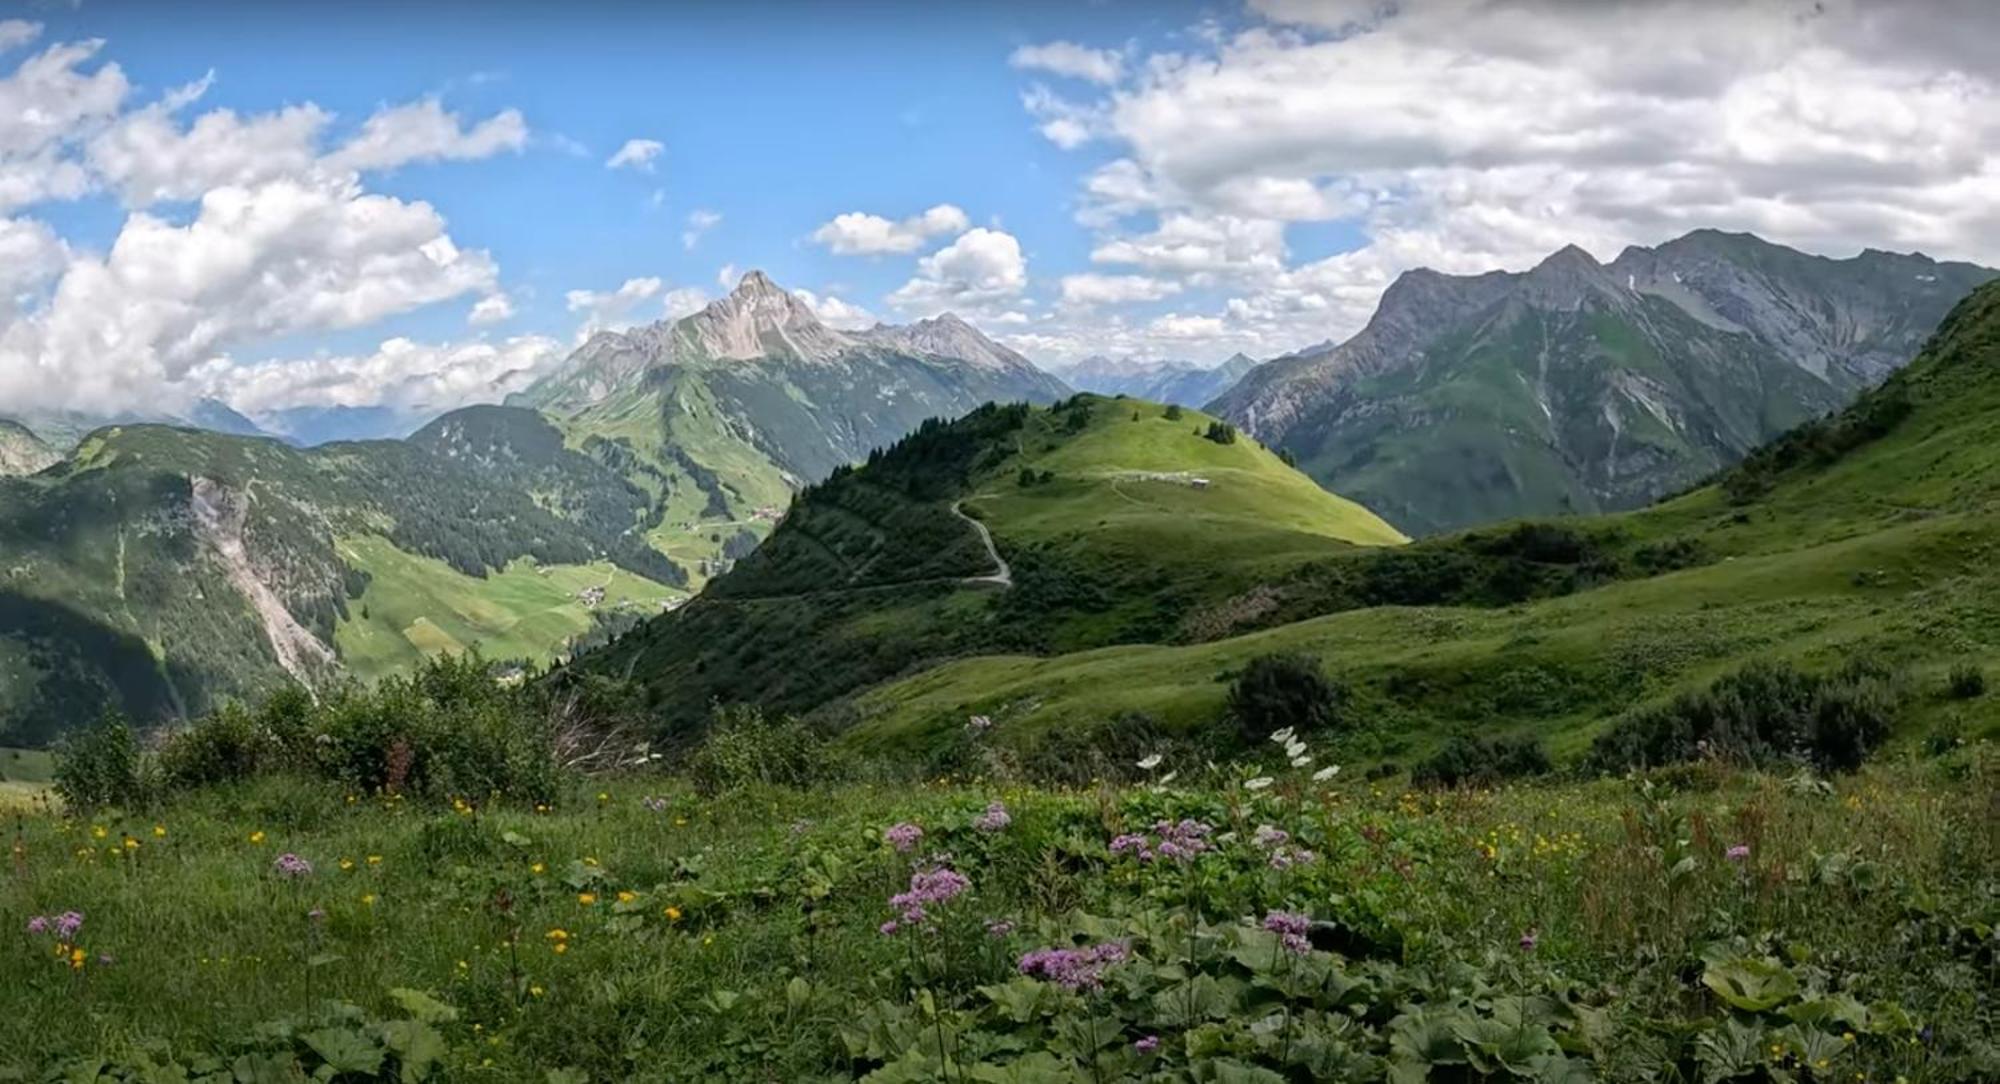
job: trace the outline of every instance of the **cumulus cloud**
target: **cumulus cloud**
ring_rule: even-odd
[[[580,338],[592,331],[617,326],[643,302],[660,294],[664,284],[660,278],[648,276],[628,279],[612,291],[572,290],[564,294],[568,311],[583,314],[583,322],[578,334]]]
[[[1007,232],[981,227],[966,231],[951,244],[920,260],[917,275],[889,295],[889,303],[900,309],[924,315],[956,307],[976,311],[992,303],[1018,297],[1027,285],[1027,262],[1017,239]]]
[[[839,215],[816,229],[811,238],[838,254],[914,253],[932,237],[965,231],[971,222],[963,210],[951,204],[940,204],[898,222],[868,213],[852,212]]]
[[[722,221],[723,215],[718,212],[704,209],[696,209],[687,216],[685,229],[681,235],[684,249],[693,250],[697,245],[704,234]]]
[[[51,199],[73,199],[87,192],[92,182],[88,171],[65,151],[92,128],[117,116],[131,87],[118,64],[106,62],[89,71],[83,70],[102,50],[102,41],[54,44],[22,61],[13,72],[0,80],[0,213]],[[19,45],[33,39],[34,33],[12,20],[8,33]]]
[[[367,354],[269,360],[248,365],[218,360],[191,373],[191,383],[246,414],[259,418],[290,408],[313,406],[388,407],[409,413],[436,413],[478,402],[491,402],[524,388],[561,361],[567,351],[560,342],[541,336],[521,336],[497,342],[424,343],[401,337],[389,339]]]
[[[38,38],[42,30],[41,24],[21,19],[0,20],[0,51],[7,51],[30,43]]]
[[[832,295],[820,295],[805,289],[795,289],[790,292],[812,310],[821,322],[840,330],[864,330],[880,322],[876,315],[862,306],[850,303]]]
[[[665,292],[662,296],[662,310],[665,317],[670,320],[678,319],[695,313],[707,305],[710,301],[709,293],[698,287],[680,287]]]
[[[1181,292],[1181,284],[1174,281],[1138,275],[1108,275],[1087,273],[1064,276],[1060,281],[1061,300],[1070,305],[1088,306],[1160,300]]]
[[[515,311],[511,300],[505,293],[494,293],[480,299],[468,313],[468,323],[477,326],[503,322],[513,317]]]
[[[467,129],[458,115],[447,111],[435,97],[381,109],[369,117],[358,133],[327,158],[329,168],[362,171],[391,169],[406,164],[423,161],[480,159],[505,151],[517,152],[525,147],[529,131],[519,110],[508,109]]]
[[[1066,41],[1056,41],[1017,48],[1010,56],[1009,61],[1014,68],[1040,71],[1101,84],[1117,83],[1123,73],[1123,60],[1119,53],[1109,50],[1095,49]]]
[[[1872,245],[2000,264],[2000,79],[1987,54],[2000,29],[2000,8],[1975,3],[1894,4],[1876,0],[1612,0],[1594,5],[1552,0],[1255,0],[1249,25],[1190,37],[1169,52],[1133,60],[1126,75],[1093,98],[1067,99],[1033,86],[1022,99],[1033,121],[1061,146],[1092,138],[1111,145],[1114,158],[1084,177],[1077,218],[1100,233],[1093,260],[1230,290],[1215,312],[1231,341],[1276,351],[1356,331],[1394,275],[1417,265],[1457,271],[1527,266],[1567,242],[1610,257],[1626,244],[1654,244],[1700,226],[1742,230],[1838,256]],[[1285,241],[1292,223],[1339,222],[1358,240],[1352,251],[1296,263]]]
[[[626,141],[605,163],[607,169],[631,168],[648,173],[654,172],[654,161],[664,150],[664,144],[652,139],[633,138]]]

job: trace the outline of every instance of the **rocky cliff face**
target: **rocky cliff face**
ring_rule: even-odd
[[[26,427],[0,418],[0,476],[33,474],[55,463],[61,456]]]
[[[1607,265],[1571,245],[1526,272],[1455,276],[1421,270],[1404,274],[1386,292],[1371,323],[1347,342],[1275,359],[1257,368],[1209,407],[1290,454],[1321,483],[1363,502],[1414,535],[1514,516],[1614,510],[1643,504],[1728,464],[1786,427],[1842,404],[1910,358],[1952,305],[1996,272],[1971,265],[1872,251],[1842,261],[1813,256],[1744,235],[1701,231],[1654,248],[1630,248]]]

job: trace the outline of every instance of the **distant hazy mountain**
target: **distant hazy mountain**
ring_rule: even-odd
[[[411,413],[384,406],[355,407],[331,406],[287,408],[266,416],[267,427],[294,444],[309,447],[337,441],[400,439],[410,436],[431,419],[432,415]]]
[[[1456,276],[1418,269],[1393,282],[1366,328],[1345,342],[1267,361],[1212,403],[1210,409],[1293,456],[1318,482],[1367,505],[1412,535],[1518,516],[1632,508],[1702,478],[1795,424],[1841,406],[1912,357],[1953,305],[1997,272],[1976,266],[1871,250],[1846,260],[1812,256],[1744,234],[1698,231],[1653,249],[1631,247],[1606,266],[1572,245],[1527,272]]]
[[[89,432],[106,426],[158,424],[186,427],[239,436],[270,437],[274,435],[218,400],[204,397],[186,411],[124,411],[105,413],[72,410],[25,412],[11,416],[13,420],[31,429],[53,448],[70,449]]]
[[[1198,408],[1225,392],[1258,363],[1240,352],[1216,366],[1203,366],[1190,361],[1117,359],[1094,355],[1067,366],[1051,366],[1051,370],[1074,388],[1101,394],[1128,396]]]
[[[552,417],[573,443],[656,495],[663,513],[653,541],[711,571],[765,532],[798,488],[899,439],[930,417],[955,417],[987,401],[1049,402],[1068,393],[1063,384],[953,315],[853,333],[827,327],[808,307],[755,270],[728,296],[685,318],[591,337],[556,370],[508,404],[538,409]]]

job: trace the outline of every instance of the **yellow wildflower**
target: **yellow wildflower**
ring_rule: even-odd
[[[372,907],[376,901],[376,896],[372,893],[368,893],[363,895],[360,899],[361,904],[365,907]]]
[[[577,899],[579,904],[587,907],[596,905],[597,897],[594,893],[585,892],[578,894]]]
[[[542,875],[545,871],[545,865],[541,862],[535,862],[530,867],[531,873],[535,875]]]
[[[93,825],[92,830],[92,837],[98,839],[105,839],[108,835],[108,831],[103,825]]]
[[[262,830],[258,830],[249,835],[248,840],[252,845],[260,845],[265,841],[266,835]]]
[[[373,866],[379,866],[382,862],[382,857],[379,855],[368,855],[365,860],[368,865]]]
[[[153,832],[154,837],[162,839],[168,835],[165,825],[154,825]]]
[[[677,906],[669,906],[665,908],[663,913],[670,922],[678,922],[682,917],[682,912]]]
[[[628,890],[617,892],[617,899],[619,903],[628,904],[633,902],[638,898],[636,893]]]

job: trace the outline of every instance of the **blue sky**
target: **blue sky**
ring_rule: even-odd
[[[1605,0],[1268,0],[963,3],[352,3],[336,5],[32,1],[0,6],[0,411],[161,409],[213,394],[260,418],[296,406],[385,406],[415,414],[498,397],[549,370],[590,331],[655,320],[722,293],[731,273],[761,267],[841,327],[955,311],[1045,365],[1093,354],[1216,362],[1238,350],[1263,358],[1357,331],[1402,271],[1522,269],[1571,242],[1603,258],[1700,227],[1738,229],[1834,256],[1874,247],[2000,263],[2000,89],[1984,46],[2000,36],[2000,7],[1855,0]]]

